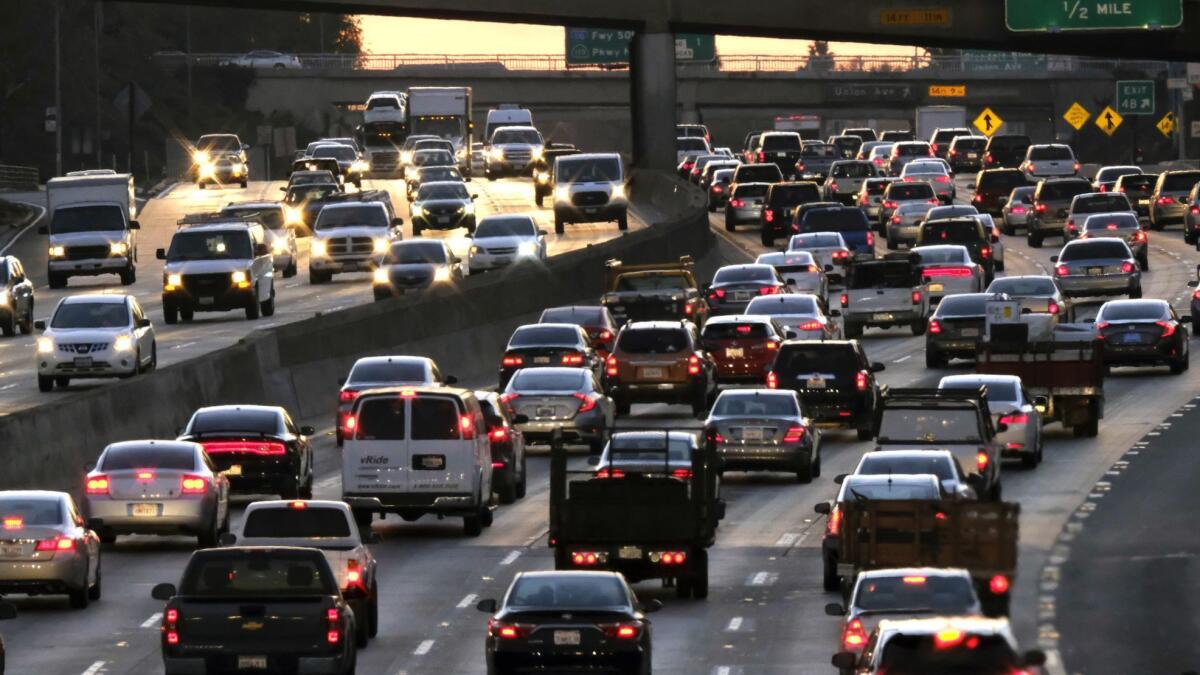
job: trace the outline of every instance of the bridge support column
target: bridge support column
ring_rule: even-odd
[[[676,76],[674,34],[669,32],[639,32],[634,35],[631,46],[630,76],[634,161],[636,168],[673,171],[676,167],[675,150],[676,100]]]

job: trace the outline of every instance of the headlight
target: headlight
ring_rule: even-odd
[[[276,238],[272,244],[272,249],[275,254],[282,254],[286,252],[288,243],[286,239],[282,238]]]
[[[542,158],[543,154],[543,148],[539,147],[531,148],[531,158],[534,160],[538,160]]]
[[[54,246],[50,246],[48,252],[50,257],[63,257],[65,254],[65,247],[61,245]]]
[[[440,267],[435,270],[434,279],[435,282],[446,282],[451,280],[451,273],[449,267]]]
[[[130,336],[126,335],[120,335],[115,340],[113,344],[113,349],[118,352],[131,351],[133,344],[133,342]]]
[[[405,151],[401,153],[401,163],[407,163],[411,162],[413,154],[411,151]]]
[[[233,272],[231,276],[233,284],[242,289],[250,287],[251,283],[246,272],[239,270]]]
[[[472,245],[469,250],[469,255],[478,255],[483,250],[478,246]]]
[[[538,254],[539,250],[538,244],[534,242],[522,242],[518,247],[518,254],[525,256],[533,256]]]
[[[173,290],[182,287],[182,275],[177,273],[168,274],[164,285],[165,290]]]
[[[536,179],[538,183],[547,183],[549,179],[549,175],[548,172],[541,171],[536,173]]]
[[[200,164],[200,174],[203,176],[210,176],[214,175],[214,166],[209,163],[205,162]]]
[[[208,153],[204,151],[200,150],[195,150],[192,155],[193,160],[197,163],[203,163],[207,162],[208,158]]]
[[[616,199],[621,199],[625,198],[626,194],[625,186],[622,184],[617,184],[612,187],[611,194],[611,198]]]
[[[570,188],[567,186],[560,186],[555,189],[555,199],[558,201],[567,201],[570,197]]]
[[[504,150],[498,147],[494,147],[489,150],[489,155],[491,159],[499,161],[504,159]]]
[[[311,240],[311,254],[314,256],[319,256],[324,257],[327,253],[327,246],[325,240],[316,239]]]
[[[285,223],[295,223],[297,224],[302,223],[303,217],[303,210],[291,207],[285,207]]]
[[[373,249],[375,254],[382,254],[388,252],[390,245],[390,241],[385,238],[375,238],[373,242]]]
[[[244,170],[244,165],[241,163],[234,163],[231,168],[233,174],[238,175],[236,174],[241,174]]]
[[[0,290],[0,305],[7,305],[9,302],[9,294],[7,290]]]
[[[387,268],[379,267],[374,270],[373,275],[373,283],[378,284],[390,284],[390,278]]]
[[[46,354],[54,352],[55,344],[52,338],[46,337],[40,337],[37,342],[37,348],[39,353]]]
[[[356,160],[352,165],[351,170],[352,172],[361,173],[368,171],[368,165],[366,161],[360,160]]]
[[[127,244],[123,242],[114,242],[110,244],[110,251],[112,255],[116,255],[120,256],[126,254],[128,250]]]
[[[475,210],[474,203],[466,203],[463,208],[464,213],[469,214],[473,214]]]

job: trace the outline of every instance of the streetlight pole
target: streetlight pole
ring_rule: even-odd
[[[94,16],[94,68],[95,90],[95,103],[96,123],[94,135],[94,140],[96,159],[96,167],[100,168],[102,159],[101,140],[102,126],[101,107],[100,72],[100,36],[103,25],[102,0],[96,0]]]
[[[55,120],[56,176],[61,176],[63,172],[62,139],[63,122],[61,92],[61,44],[60,40],[61,24],[61,0],[54,0],[54,53],[55,75]]]

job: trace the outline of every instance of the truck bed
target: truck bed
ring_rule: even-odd
[[[978,353],[976,369],[979,374],[994,374],[1015,375],[1021,378],[1026,388],[1035,393],[1094,395],[1102,392],[1104,376],[1103,349],[1100,343],[1089,341],[1071,342],[1048,342],[1017,344],[982,344]]]
[[[607,479],[577,480],[568,484],[568,494],[561,510],[553,536],[560,542],[587,543],[655,543],[690,542],[696,539],[701,530],[696,507],[689,495],[690,484],[673,478],[644,478],[639,480]]]

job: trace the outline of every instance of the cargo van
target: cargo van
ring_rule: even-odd
[[[136,239],[134,231],[140,228],[136,215],[134,181],[131,174],[102,174],[51,178],[46,185],[48,211],[45,223],[39,227],[39,233],[48,235],[48,283],[51,288],[64,288],[70,276],[91,276],[103,274],[118,274],[123,285],[132,285],[136,280]]]
[[[428,514],[462,517],[464,534],[475,537],[492,524],[492,460],[487,426],[478,400],[471,391],[447,387],[394,387],[362,391],[350,412],[343,420],[342,497],[354,510],[357,519],[368,523],[374,514],[396,513],[409,522]]]
[[[495,130],[504,126],[534,126],[531,111],[521,108],[502,108],[488,110],[485,131],[483,139],[485,143],[489,143]]]

